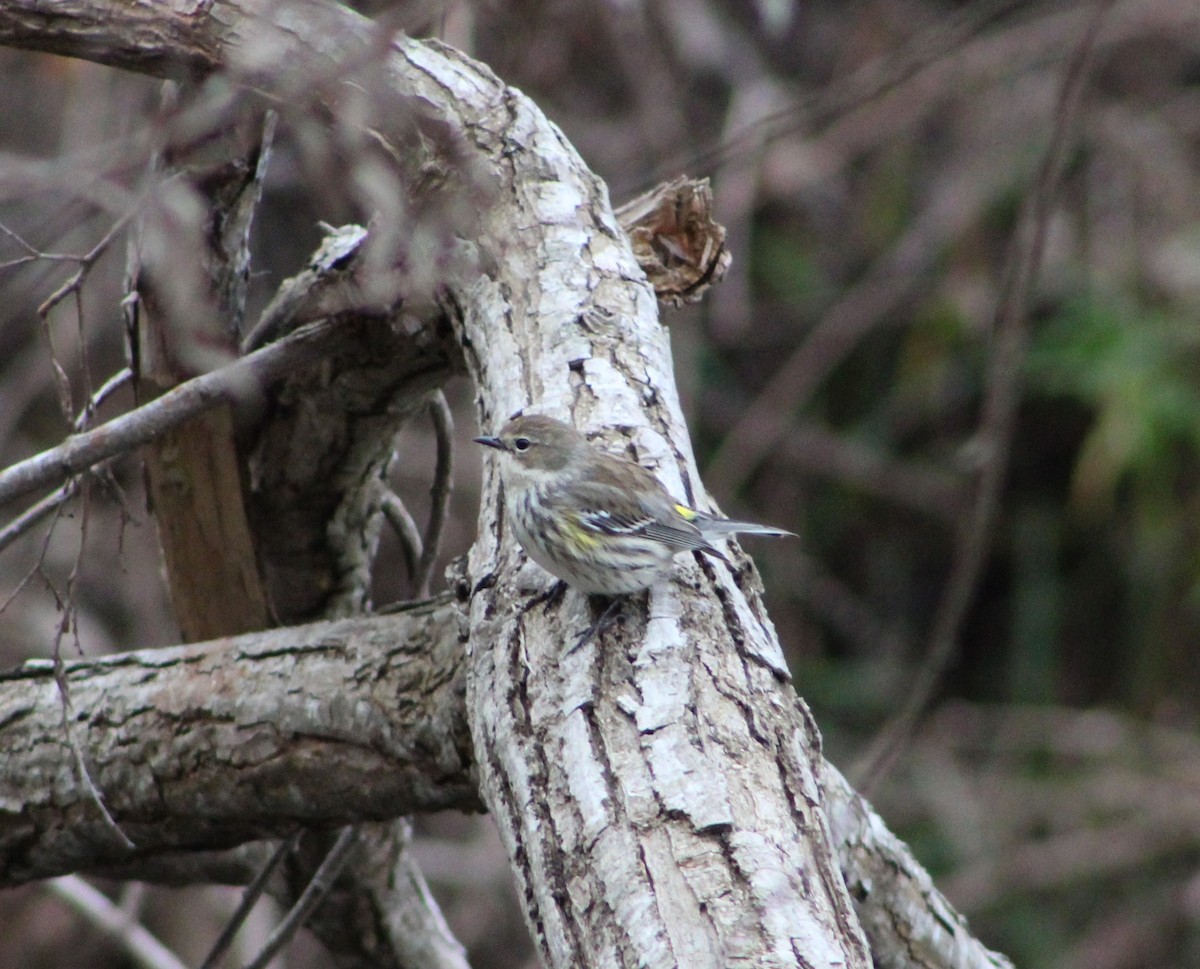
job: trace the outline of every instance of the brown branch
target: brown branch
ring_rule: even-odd
[[[214,969],[231,944],[257,902],[266,890],[269,881],[281,861],[295,850],[300,841],[302,831],[298,830],[290,837],[281,841],[247,887],[236,909],[227,921],[218,938],[201,964],[199,969]]]
[[[283,949],[308,918],[325,899],[335,881],[350,859],[353,850],[358,844],[353,827],[346,827],[341,831],[309,882],[285,917],[276,927],[255,957],[247,964],[246,969],[264,969],[274,956]]]
[[[452,447],[453,423],[449,406],[443,393],[438,391],[432,396],[429,409],[436,435],[437,451],[434,480],[431,490],[429,518],[422,542],[422,547],[414,580],[416,597],[424,597],[429,594],[430,572],[440,548],[442,532],[448,513],[453,481],[453,451]]]

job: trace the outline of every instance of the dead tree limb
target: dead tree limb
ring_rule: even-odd
[[[176,849],[218,849],[288,834],[297,827],[331,828],[364,820],[390,820],[412,811],[479,808],[465,723],[459,633],[454,607],[444,601],[386,618],[348,620],[69,663],[64,670],[82,743],[91,760],[91,773],[116,821],[136,847],[128,850],[112,834],[71,767],[70,752],[61,730],[61,703],[51,663],[32,663],[0,680],[0,729],[6,754],[0,776],[0,882],[10,885],[65,873],[125,865]]]

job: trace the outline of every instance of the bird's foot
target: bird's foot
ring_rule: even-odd
[[[619,608],[623,600],[623,596],[615,596],[609,603],[599,617],[579,639],[566,652],[564,656],[570,655],[607,629],[618,616]]]

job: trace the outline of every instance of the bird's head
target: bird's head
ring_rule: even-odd
[[[507,422],[495,436],[475,437],[474,442],[499,450],[506,457],[502,464],[512,469],[517,469],[534,479],[541,474],[561,472],[582,454],[586,454],[589,446],[584,436],[568,424],[544,415],[529,414],[518,416]]]

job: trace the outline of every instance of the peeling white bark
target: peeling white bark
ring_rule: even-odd
[[[468,559],[471,585],[468,703],[485,798],[496,818],[521,883],[531,926],[549,966],[867,966],[871,960],[836,864],[821,807],[817,731],[788,683],[777,639],[758,598],[757,577],[739,552],[737,573],[713,561],[680,561],[676,574],[650,591],[648,606],[627,604],[622,627],[568,656],[564,652],[590,622],[583,598],[572,591],[559,605],[528,596],[531,575],[502,522],[496,477],[489,472],[478,539]],[[432,81],[416,90],[447,114],[480,104],[479,115],[463,119],[481,150],[500,170],[506,190],[484,215],[476,240],[491,270],[457,289],[482,428],[490,432],[517,408],[532,408],[574,421],[653,466],[675,495],[706,507],[676,395],[667,333],[658,323],[656,301],[610,211],[606,191],[529,100],[497,83],[489,92],[477,74],[466,84],[461,54],[402,42],[397,49]]]

